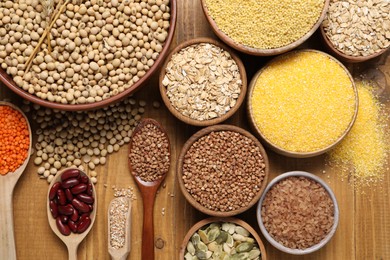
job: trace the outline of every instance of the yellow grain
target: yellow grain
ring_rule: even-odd
[[[351,80],[342,66],[338,63],[323,53],[311,51],[302,51],[288,54],[272,62],[263,71],[257,79],[251,99],[255,123],[267,140],[280,148],[293,152],[315,152],[326,148],[340,138],[351,123],[356,105],[355,94]]]
[[[385,170],[388,165],[388,155],[390,147],[389,142],[389,134],[386,129],[388,128],[386,121],[388,118],[383,107],[374,96],[373,91],[373,87],[368,82],[357,82],[356,85],[358,90],[359,100],[359,106],[357,118],[350,132],[342,142],[334,149],[329,153],[330,165],[337,165],[341,167],[339,173],[343,178],[349,175],[353,178],[357,188],[379,182],[383,179]]]
[[[204,0],[210,15],[216,23],[219,29],[231,38],[236,42],[250,47],[262,49],[271,49],[284,46],[296,41],[307,33],[314,25],[318,21],[325,3],[324,0],[279,0],[277,1],[267,0]]]

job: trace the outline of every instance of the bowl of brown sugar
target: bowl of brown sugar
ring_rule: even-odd
[[[215,125],[203,129],[194,134],[184,145],[180,153],[176,169],[180,190],[189,203],[194,207],[200,211],[211,216],[222,217],[234,216],[245,211],[254,205],[259,199],[266,186],[269,168],[268,158],[263,147],[257,139],[251,134],[245,130],[235,126],[229,125]]]
[[[328,243],[336,231],[339,219],[339,211],[336,199],[332,191],[326,183],[318,177],[310,173],[299,171],[292,171],[280,175],[274,179],[269,183],[258,204],[257,211],[257,218],[260,229],[266,239],[276,248],[284,252],[297,255],[302,255],[311,253],[318,250]]]

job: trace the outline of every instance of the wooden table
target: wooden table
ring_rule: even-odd
[[[333,170],[325,165],[325,155],[309,159],[293,159],[284,157],[267,150],[271,164],[271,179],[281,173],[293,170],[302,170],[312,172],[323,178],[334,191],[339,203],[340,211],[340,220],[338,229],[333,239],[321,250],[305,257],[296,257],[281,253],[264,240],[269,259],[390,259],[390,170],[388,170],[381,188],[367,190],[365,195],[355,192],[353,186],[347,180],[341,181]],[[145,99],[149,104],[145,116],[157,119],[168,130],[172,148],[172,166],[166,180],[166,188],[161,188],[157,196],[155,208],[155,238],[164,240],[163,248],[155,250],[157,259],[178,259],[178,254],[182,240],[186,232],[195,222],[206,217],[198,212],[187,203],[179,190],[174,171],[177,157],[183,144],[198,128],[188,126],[174,118],[163,105],[159,110],[152,108],[151,101],[160,100],[156,75],[136,96]],[[39,179],[36,169],[31,160],[26,170],[20,179],[14,194],[14,218],[16,247],[18,259],[67,259],[66,247],[54,234],[48,225],[46,213],[46,197],[48,185],[46,181]],[[79,259],[109,259],[107,248],[107,213],[108,205],[113,196],[113,185],[122,188],[133,187],[136,192],[137,199],[133,203],[131,250],[130,259],[141,259],[142,200],[127,167],[127,147],[122,147],[120,151],[110,156],[105,166],[98,167],[98,208],[97,219],[91,232],[79,247],[78,254]],[[200,1],[188,0],[178,0],[178,20],[175,38],[172,47],[185,40],[200,36],[214,37],[205,19],[200,6]],[[386,75],[388,84],[382,95],[388,109],[390,108],[390,102],[385,100],[390,98],[390,57],[387,53],[387,58],[384,56],[364,65],[348,66],[352,73],[356,76],[371,70],[371,75],[382,75],[377,69]],[[241,56],[247,66],[248,80],[269,58]],[[248,129],[246,112],[243,106],[227,123],[237,125]],[[255,207],[238,217],[248,221],[259,232],[255,214]],[[0,98],[10,98],[16,103],[21,100],[2,85],[0,91]],[[305,46],[322,48],[316,34]],[[165,216],[161,213],[165,207]]]

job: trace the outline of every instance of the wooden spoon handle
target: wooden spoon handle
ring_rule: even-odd
[[[153,216],[154,198],[156,193],[156,189],[154,189],[149,192],[145,194],[144,193],[143,202],[144,213],[143,218],[143,224],[142,245],[142,260],[153,260],[154,258],[154,231]]]
[[[68,259],[71,260],[77,260],[77,252],[78,244],[73,243],[69,243],[68,245],[67,243],[68,253]]]
[[[10,182],[5,182],[2,180],[0,180],[0,197],[1,195],[0,204],[0,223],[1,231],[0,254],[0,259],[15,260],[16,258],[16,253],[14,236],[13,213],[13,207],[12,200],[14,184],[12,186]],[[6,178],[6,176],[0,176],[0,178]]]

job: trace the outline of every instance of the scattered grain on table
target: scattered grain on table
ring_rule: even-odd
[[[269,142],[282,149],[295,152],[314,152],[328,147],[341,137],[350,125],[354,115],[356,102],[353,82],[343,67],[331,57],[323,53],[306,50],[308,51],[293,52],[277,58],[267,65],[256,80],[251,98],[254,121],[262,134]]]
[[[270,49],[282,47],[296,41],[310,31],[317,22],[321,14],[325,4],[325,0],[278,0],[280,1],[264,0],[260,1],[256,0],[249,0],[245,1],[239,0],[228,0],[224,1],[216,0],[204,0],[209,14],[216,23],[219,29],[237,43],[247,46],[260,49]]]
[[[390,133],[388,124],[390,117],[389,111],[378,101],[378,97],[374,94],[375,88],[374,84],[370,82],[358,81],[357,86],[359,98],[359,106],[356,120],[350,132],[341,143],[329,152],[328,162],[331,166],[337,168],[338,175],[344,178],[350,178],[357,189],[379,184],[383,181],[385,172],[388,170],[389,164],[390,138]]]

